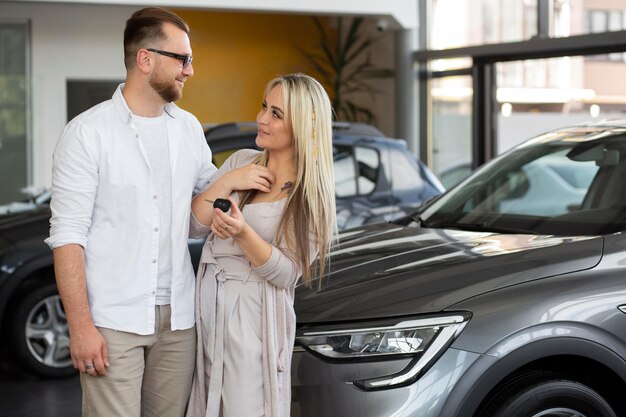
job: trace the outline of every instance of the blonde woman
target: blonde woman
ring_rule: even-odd
[[[295,333],[294,290],[299,278],[306,286],[325,267],[330,243],[336,228],[332,149],[331,105],[327,94],[317,80],[302,74],[290,74],[268,82],[257,118],[258,130],[256,143],[263,151],[241,150],[233,154],[223,165],[209,188],[192,201],[192,229],[197,237],[208,235],[203,251],[198,275],[197,302],[198,355],[195,379],[187,415],[191,417],[282,417],[290,415],[290,366]],[[212,206],[218,198],[228,199],[232,206],[225,212]]]

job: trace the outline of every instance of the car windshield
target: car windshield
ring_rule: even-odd
[[[561,235],[593,235],[619,232],[626,230],[626,135],[623,128],[556,132],[538,137],[498,157],[486,165],[431,204],[419,216],[423,226],[435,228],[450,228],[491,232]]]

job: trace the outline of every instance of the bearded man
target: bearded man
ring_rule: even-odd
[[[47,243],[53,249],[56,280],[68,322],[72,363],[79,370],[83,397],[83,416],[96,417],[176,417],[184,414],[190,391],[195,358],[196,338],[194,311],[194,275],[187,244],[190,220],[190,206],[193,195],[204,189],[216,170],[200,124],[196,118],[172,103],[181,98],[185,81],[194,74],[188,26],[178,15],[161,8],[151,7],[136,11],[128,20],[124,33],[124,57],[127,76],[112,97],[79,115],[67,124],[55,148],[52,175],[51,229]]]

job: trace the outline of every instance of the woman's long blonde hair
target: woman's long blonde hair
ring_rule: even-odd
[[[274,87],[281,85],[286,112],[285,119],[291,128],[294,142],[297,172],[297,177],[289,195],[284,215],[278,227],[277,239],[285,238],[293,259],[300,262],[303,283],[309,287],[314,275],[320,275],[320,286],[322,274],[327,266],[329,249],[337,230],[334,184],[332,135],[332,109],[328,95],[320,83],[313,78],[304,74],[298,73],[277,77],[267,84],[264,95],[264,100]],[[309,256],[311,244],[317,245],[319,252],[316,264]],[[268,161],[268,151],[264,150],[255,163],[266,166]],[[244,192],[241,201],[242,207],[254,197],[254,192]],[[311,231],[315,241],[309,241]]]

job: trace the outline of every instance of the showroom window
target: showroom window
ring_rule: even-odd
[[[445,49],[476,45],[518,41],[529,39],[536,34],[537,9],[534,1],[506,0],[475,0],[469,1],[447,0],[432,0],[431,10],[431,31],[429,39],[429,49]]]
[[[30,157],[28,123],[28,91],[27,66],[28,24],[24,23],[0,22],[0,179],[0,204],[23,199],[22,189],[29,183]]]
[[[599,33],[626,29],[626,6],[623,10],[586,10],[585,17],[586,31],[590,33]],[[604,54],[591,56],[586,58],[587,60],[592,61],[626,62],[626,53],[612,53],[608,54]]]
[[[425,29],[420,32],[420,50],[414,55],[418,68],[420,158],[429,165],[447,188],[464,178],[467,173],[524,140],[548,130],[577,123],[626,116],[626,87],[615,80],[621,80],[626,69],[626,5],[611,1],[523,0],[511,2],[504,0],[478,0],[473,10],[463,9],[466,5],[450,0],[431,0],[420,7],[420,22]],[[453,11],[464,16],[463,23],[445,18]]]
[[[616,64],[603,61],[596,56],[570,56],[554,58],[505,62],[497,64],[496,98],[498,108],[497,127],[497,152],[502,153],[527,138],[559,127],[604,119],[620,118],[626,114],[626,85],[614,82],[626,71],[626,64]]]
[[[432,159],[431,163],[432,169],[438,176],[445,188],[449,188],[467,175],[471,170],[472,151],[471,146],[472,88],[470,76],[450,76],[431,80],[432,112]]]

